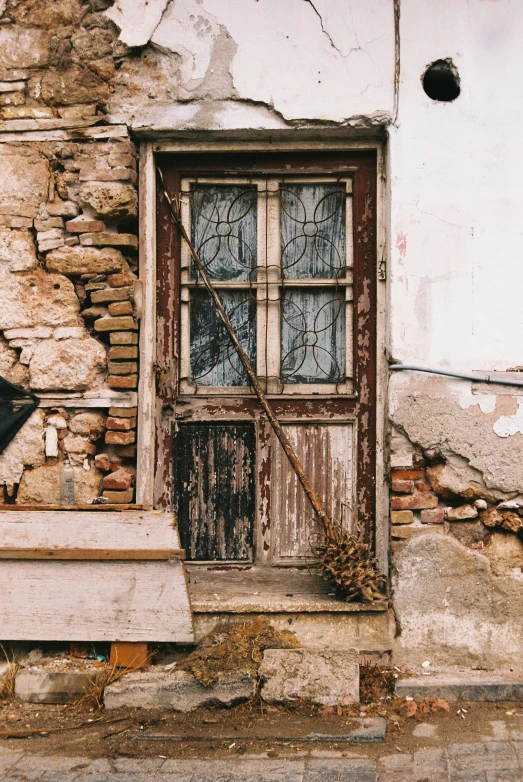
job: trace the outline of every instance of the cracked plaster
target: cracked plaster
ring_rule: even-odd
[[[518,416],[520,407],[516,398],[504,395],[491,397],[494,401],[494,407],[481,408],[476,396],[472,395],[469,407],[463,407],[463,395],[443,379],[398,378],[391,378],[391,421],[415,444],[425,450],[438,450],[447,460],[459,456],[463,480],[483,482],[486,487],[501,493],[523,493],[523,436],[519,430],[500,436],[495,428],[506,430],[507,421],[521,420]]]
[[[245,0],[241,3],[226,3],[222,0],[180,0],[168,2],[133,3],[129,0],[120,0],[105,13],[121,28],[120,39],[131,46],[147,46],[177,58],[178,83],[162,105],[149,106],[144,117],[144,95],[140,95],[140,77],[136,78],[134,99],[119,105],[119,88],[109,104],[109,115],[113,121],[131,120],[134,127],[156,129],[190,127],[219,129],[280,127],[309,121],[369,127],[389,123],[394,99],[394,32],[392,4],[379,0],[370,0],[364,5],[343,0],[286,0]],[[193,100],[208,101],[208,106],[200,106],[194,114],[175,104]],[[230,103],[248,103],[247,110],[234,111]]]

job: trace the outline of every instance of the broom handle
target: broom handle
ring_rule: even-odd
[[[179,208],[175,207],[167,191],[161,170],[157,168],[158,173],[162,186],[163,193],[168,203],[171,214],[189,250],[204,284],[213,300],[219,315],[249,379],[251,385],[287,457],[301,484],[318,520],[327,534],[332,528],[332,523],[300,462],[298,457],[275,414],[257,378],[250,361],[239,341],[232,325],[217,293],[211,283],[197,252],[192,243],[182,222]]]

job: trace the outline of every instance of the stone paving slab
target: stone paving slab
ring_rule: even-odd
[[[449,701],[489,702],[510,701],[523,701],[523,676],[497,676],[483,672],[469,671],[459,672],[448,672],[434,673],[429,676],[418,676],[401,679],[396,682],[395,692],[398,697],[413,697],[417,694],[423,697],[437,697]]]
[[[5,782],[153,782],[523,782],[523,741],[502,741],[452,743],[442,748],[425,748],[412,753],[400,753],[383,756],[376,761],[362,756],[344,758],[340,753],[324,752],[325,757],[303,753],[298,757],[272,759],[265,755],[237,757],[229,760],[104,758],[96,759],[22,754],[22,752],[8,750],[0,744],[0,781]]]

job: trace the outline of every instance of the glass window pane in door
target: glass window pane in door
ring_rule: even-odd
[[[282,298],[281,325],[281,380],[288,384],[338,383],[345,381],[345,308],[344,291],[331,288],[284,288]]]
[[[254,281],[256,277],[257,255],[257,189],[251,186],[229,185],[195,185],[191,192],[191,238],[210,279],[216,281]],[[192,275],[196,278],[196,271],[193,266]]]
[[[285,279],[334,279],[344,276],[346,261],[345,237],[346,191],[345,183],[328,183],[300,184],[282,184],[280,193],[281,215],[281,253],[282,275]]]
[[[207,291],[192,291],[190,307],[190,355],[191,381],[198,385],[209,386],[248,386],[248,380],[230,339],[220,319],[213,301]],[[221,301],[241,344],[254,367],[256,364],[256,304],[250,290],[220,290],[219,294]]]

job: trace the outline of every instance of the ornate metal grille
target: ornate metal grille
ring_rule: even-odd
[[[346,326],[347,286],[350,281],[347,260],[347,181],[281,182],[227,183],[218,184],[194,182],[184,190],[192,241],[247,354],[260,377],[281,390],[287,385],[339,385],[346,381],[347,330]],[[248,387],[247,378],[192,261],[181,281],[187,291],[188,313],[185,324],[190,333],[185,375],[192,387]]]

